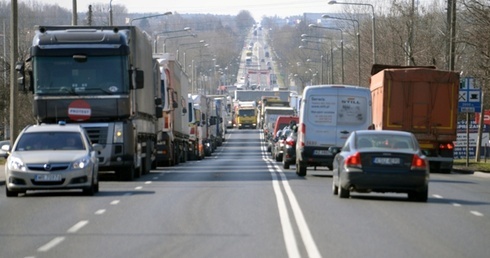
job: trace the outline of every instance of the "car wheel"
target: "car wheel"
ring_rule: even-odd
[[[332,191],[333,195],[338,195],[339,189],[337,185],[335,183],[335,176],[333,176],[332,181]]]
[[[285,169],[289,169],[290,167],[290,166],[289,162],[285,161],[287,160],[283,158],[283,168]]]
[[[428,198],[428,188],[426,187],[425,189],[421,191],[417,191],[409,192],[408,194],[408,198],[411,200],[418,202],[427,202]]]
[[[96,186],[94,182],[92,181],[91,185],[88,187],[83,189],[83,194],[89,196],[93,196],[96,192]]]
[[[347,189],[343,187],[342,186],[340,177],[339,176],[338,183],[338,193],[340,198],[349,198],[350,196],[350,191]]]
[[[307,167],[303,165],[299,162],[297,162],[296,165],[296,173],[297,175],[302,177],[306,176],[307,172]]]
[[[10,191],[7,186],[6,188],[5,186],[6,192],[6,196],[9,197],[17,197],[19,193],[19,192],[14,191]]]

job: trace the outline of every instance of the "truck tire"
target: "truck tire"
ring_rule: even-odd
[[[135,169],[133,165],[131,165],[128,167],[121,168],[116,171],[116,173],[121,180],[126,181],[133,181],[135,178]]]

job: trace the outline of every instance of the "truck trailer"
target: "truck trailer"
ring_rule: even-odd
[[[373,66],[370,88],[373,102],[372,108],[373,124],[375,130],[392,130],[409,131],[415,135],[423,152],[428,158],[431,172],[437,172],[448,173],[452,170],[454,146],[457,136],[457,120],[459,85],[459,73],[450,71],[437,70],[433,67],[381,66]]]
[[[154,168],[157,118],[161,117],[161,93],[158,86],[159,69],[152,57],[150,38],[136,27],[130,26],[36,26],[28,65],[22,61],[16,65],[19,74],[19,85],[22,89],[33,93],[33,113],[38,123],[56,123],[63,121],[82,125],[88,133],[92,142],[104,145],[99,154],[99,171],[115,171],[122,179],[129,180],[149,172],[152,167]],[[27,71],[29,80],[24,80]]]
[[[160,87],[163,94],[162,103],[163,101],[163,118],[158,127],[157,150],[156,160],[158,165],[168,166],[172,166],[188,161],[188,151],[194,152],[195,142],[191,143],[189,123],[189,116],[188,103],[189,78],[180,65],[175,59],[175,56],[169,53],[153,55],[158,61],[161,73]]]

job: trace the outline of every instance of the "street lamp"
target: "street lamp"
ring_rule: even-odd
[[[341,65],[342,67],[341,72],[342,82],[340,83],[344,84],[344,56],[343,37],[343,30],[339,28],[327,27],[320,26],[316,24],[309,24],[308,26],[312,28],[316,28],[328,30],[336,30],[340,32],[341,40]]]
[[[147,16],[134,18],[130,20],[130,26],[132,26],[132,22],[136,20],[138,20],[150,18],[165,16],[170,15],[173,13],[171,12],[166,12],[162,14],[160,14]]]
[[[110,0],[109,11],[109,25],[112,26],[113,24],[113,16],[112,5],[112,1],[114,0]]]
[[[190,37],[196,38],[197,36],[197,34],[186,34],[188,35],[183,35],[168,37],[164,38],[163,49],[164,54],[166,51],[166,40],[175,38]]]
[[[167,34],[181,32],[188,31],[192,29],[190,27],[186,27],[180,30],[168,31],[166,31],[158,32],[153,34],[154,36],[154,50],[155,54],[157,52],[157,48],[158,36],[163,34]],[[165,52],[165,47],[164,45],[164,51],[162,52]],[[184,35],[187,36],[189,35]],[[165,42],[165,39],[164,40]]]
[[[375,30],[376,26],[375,25],[375,15],[374,6],[370,4],[366,3],[354,3],[342,2],[338,2],[334,0],[332,0],[327,3],[331,5],[336,4],[352,5],[365,6],[369,6],[371,7],[372,15],[372,48],[373,60],[373,64],[376,64],[376,43],[375,34],[376,36]]]
[[[358,20],[345,18],[335,17],[330,16],[325,14],[325,15],[322,16],[322,18],[327,19],[333,19],[347,21],[352,21],[356,26],[357,24],[357,41],[358,59],[358,85],[360,85],[361,81],[361,74],[360,55],[360,29]]]
[[[328,37],[311,36],[306,34],[301,34],[302,42],[309,42],[302,39],[312,38],[319,39],[326,39],[330,41],[330,77],[329,82],[333,84],[334,82],[334,61],[333,46],[332,39]]]

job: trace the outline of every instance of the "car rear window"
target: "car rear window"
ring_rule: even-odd
[[[356,140],[356,146],[358,149],[375,148],[385,148],[389,149],[412,150],[415,148],[413,140],[410,136],[401,135],[379,134],[373,135],[375,134],[370,134],[366,135],[359,135]]]

